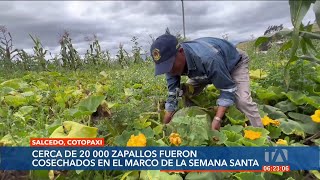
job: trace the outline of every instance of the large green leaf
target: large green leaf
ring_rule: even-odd
[[[127,143],[130,138],[130,137],[132,134],[136,134],[136,132],[129,132],[126,130],[124,130],[121,135],[115,137],[114,142],[115,145],[118,146],[126,146]]]
[[[282,129],[282,132],[288,135],[290,135],[294,134],[302,137],[305,138],[305,134],[303,129],[299,123],[290,119],[282,118],[278,119],[280,122],[281,123],[279,127],[280,128]]]
[[[215,130],[214,129],[211,133],[211,135],[216,144],[220,145],[225,143],[227,139],[227,137],[223,132]]]
[[[232,124],[237,125],[243,125],[247,120],[246,116],[238,110],[235,106],[231,106],[228,110],[229,111],[225,114],[228,119],[229,119]]]
[[[48,179],[48,176],[49,170],[35,170],[31,171],[31,178],[34,180],[39,180]]]
[[[156,141],[155,142],[156,145],[154,146],[169,146],[161,139],[160,139]],[[154,141],[153,139],[152,141]],[[148,141],[147,143],[149,143]]]
[[[246,146],[254,147],[257,146],[267,146],[265,143],[267,139],[266,137],[261,137],[261,138],[253,140],[252,140],[245,138],[240,139],[239,141]]]
[[[242,137],[242,135],[236,132],[224,130],[221,131],[226,135],[227,139],[227,141],[234,142],[235,142],[239,141]]]
[[[139,171],[135,170],[136,171],[128,171],[122,175],[121,179],[119,180],[126,180],[134,178],[132,179],[138,179],[139,177]]]
[[[64,112],[67,112],[65,113],[73,117],[77,118],[88,115],[90,115],[93,113],[90,111],[83,111],[76,108],[72,109],[68,109]]]
[[[288,117],[279,109],[272,106],[266,105],[263,106],[263,111],[266,112],[271,119],[286,118]]]
[[[266,179],[264,180],[283,180],[284,178],[283,176],[282,178],[283,172],[264,172],[266,173],[262,173],[264,178]]]
[[[6,81],[5,81],[0,84],[0,88],[3,87],[8,87],[12,88],[16,90],[20,89],[24,89],[24,88],[28,87],[28,84],[22,80],[20,79],[11,79]]]
[[[20,94],[16,94],[18,95],[9,95],[4,97],[4,99],[5,103],[9,106],[18,107],[22,105],[27,105],[28,101],[26,97],[25,97]]]
[[[313,7],[313,8],[315,15],[318,26],[319,28],[320,26],[320,1],[316,1]]]
[[[241,132],[243,128],[243,126],[239,125],[231,125],[229,124],[225,126],[220,128],[221,132],[222,130],[231,131],[237,133]]]
[[[16,145],[16,144],[11,134],[9,134],[5,135],[5,136],[1,138],[0,142],[0,146],[7,146]]]
[[[320,109],[320,96],[309,96],[311,97],[307,97],[304,99],[306,103],[310,104],[311,105],[317,109]]]
[[[151,138],[152,140],[154,136],[154,132],[151,127],[148,127],[146,128],[142,130],[141,129],[141,133],[143,133],[146,137],[147,138]]]
[[[242,142],[240,140],[236,142],[226,141],[224,144],[228,147],[242,146],[243,146]]]
[[[49,88],[49,85],[42,81],[38,81],[34,83],[35,87],[36,85],[38,89],[39,88],[41,90],[45,90]]]
[[[300,27],[302,21],[309,9],[311,4],[315,2],[315,0],[289,0],[290,9],[291,17],[291,21],[293,26],[296,27]]]
[[[149,122],[148,120],[148,116],[146,117],[142,117],[144,116],[140,117],[141,118],[137,119],[133,122],[135,130],[136,129],[144,129],[150,126],[151,124],[150,120]]]
[[[65,121],[61,124],[63,125],[59,127],[50,135],[50,138],[93,138],[97,137],[98,129],[94,127],[85,126],[85,125],[76,122],[70,121]]]
[[[314,170],[309,171],[315,176],[316,176],[316,178],[320,179],[320,171]]]
[[[295,91],[291,91],[287,93],[283,93],[289,98],[289,100],[292,102],[297,105],[301,105],[305,103],[306,103],[305,98],[308,97],[304,94],[300,92]]]
[[[49,124],[44,125],[47,127],[45,127],[48,133],[48,134],[52,134],[54,131],[54,130],[58,128],[61,124],[60,120],[55,120],[52,124],[48,125]]]
[[[268,76],[267,72],[266,72],[261,69],[257,69],[255,70],[250,70],[249,72],[251,80],[252,79],[263,79],[267,77]]]
[[[189,107],[181,109],[175,113],[170,123],[169,123],[165,126],[167,127],[165,131],[168,135],[172,132],[175,132],[179,134],[182,139],[182,144],[180,145],[195,146],[206,145],[208,142],[209,136],[211,129],[211,122],[212,120],[209,114],[201,108],[196,106],[192,106],[194,107]]]
[[[281,128],[273,126],[270,126],[270,125],[266,127],[266,131],[267,129],[270,133],[269,136],[274,139],[278,138],[281,134],[282,131]]]
[[[23,106],[19,108],[19,110],[20,114],[24,116],[32,112],[34,108],[33,106]]]
[[[297,121],[303,129],[305,133],[310,134],[314,134],[320,131],[320,126],[319,126],[315,123],[312,121],[311,117],[303,114],[290,112],[288,115],[291,118]]]
[[[242,173],[238,173],[234,174],[234,178],[235,177],[239,180],[264,180],[263,175],[262,177],[261,173],[245,172],[240,172]]]
[[[162,133],[164,128],[164,126],[163,125],[159,125],[154,128],[153,129],[153,130],[156,136],[157,135],[158,135]]]
[[[285,113],[289,111],[295,111],[297,108],[297,106],[291,102],[287,100],[283,101],[282,101],[276,104],[275,107],[280,109],[281,111]]]
[[[35,93],[31,91],[27,91],[23,93],[21,93],[22,96],[27,97],[34,96]]]
[[[282,93],[283,91],[284,90],[278,87],[272,86],[271,86],[266,89],[261,88],[256,91],[258,98],[263,101],[277,100],[281,99],[285,97]]]
[[[27,121],[31,119],[33,117],[30,115],[34,108],[33,106],[22,106],[19,110],[19,111],[13,114],[13,116],[19,118],[17,119],[22,119],[23,121]]]
[[[177,174],[173,174],[171,175],[165,172],[161,172],[158,170],[144,170],[140,172],[140,180],[182,180],[182,178],[181,176]]]
[[[211,120],[210,116],[207,113],[203,108],[195,106],[191,106],[193,107],[188,107],[178,110],[174,115],[172,119],[173,122],[176,117],[183,117],[187,116],[191,117],[195,117],[199,115],[204,115],[206,120],[209,122],[207,122],[208,124]]]
[[[268,42],[268,41],[270,38],[270,36],[262,36],[258,38],[257,39],[255,42],[254,46],[257,47],[258,47],[262,44],[266,42]]]
[[[11,93],[15,92],[15,89],[14,89],[10,87],[2,87],[4,88],[0,88],[1,91],[0,92],[4,95],[13,94]]]
[[[83,111],[87,111],[92,112],[92,113],[96,111],[98,107],[106,97],[104,96],[91,96],[81,101],[76,107],[78,107],[79,110]]]
[[[195,172],[191,172],[186,175],[185,180],[217,180],[230,179],[231,175],[231,173],[217,172],[218,173],[208,172],[200,172],[202,173]]]
[[[283,52],[286,51],[292,47],[292,40],[290,40],[286,42],[280,47],[279,52]]]

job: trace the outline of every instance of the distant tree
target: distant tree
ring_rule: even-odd
[[[277,25],[269,26],[265,32],[264,31],[264,35],[271,34],[275,32],[277,32],[283,29],[283,24],[279,25]]]

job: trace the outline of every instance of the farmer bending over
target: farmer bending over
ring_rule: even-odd
[[[249,72],[248,64],[250,59],[245,53],[237,49],[229,42],[225,40],[216,38],[208,37],[201,38],[179,44],[175,36],[167,33],[158,37],[151,46],[151,54],[155,64],[155,75],[165,74],[166,76],[169,93],[165,106],[165,110],[164,123],[169,123],[174,113],[178,107],[178,101],[176,97],[176,90],[180,88],[180,80],[182,75],[187,75],[189,78],[186,83],[193,86],[196,93],[200,93],[207,85],[212,83],[221,92],[219,97],[216,102],[218,107],[214,118],[212,122],[212,129],[220,130],[221,121],[228,107],[235,105],[249,120],[251,125],[255,127],[263,127],[258,109],[257,104],[253,102],[250,91]]]

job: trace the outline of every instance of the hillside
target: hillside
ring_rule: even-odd
[[[253,45],[256,40],[257,39],[252,39],[254,40],[250,40],[239,42],[240,43],[236,44],[236,47],[244,50],[248,50],[250,47],[251,46]],[[316,24],[318,23],[315,23],[311,26],[313,26],[312,28],[312,32],[320,32],[320,29],[318,25]],[[288,30],[290,29],[286,28],[284,29]]]

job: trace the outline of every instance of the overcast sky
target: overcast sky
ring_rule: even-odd
[[[96,2],[82,1],[59,1],[55,2],[37,1],[22,2],[14,1],[0,1],[0,25],[5,25],[12,35],[14,44],[16,48],[21,48],[26,50],[32,52],[33,43],[28,34],[36,35],[40,38],[44,47],[53,53],[58,53],[60,49],[58,42],[60,36],[64,30],[69,31],[75,47],[79,52],[84,53],[89,46],[85,39],[86,36],[92,36],[92,34],[96,34],[101,44],[102,48],[110,50],[113,55],[117,52],[119,43],[123,43],[126,50],[130,51],[132,46],[131,40],[133,36],[138,37],[138,41],[148,52],[151,41],[150,35],[157,37],[165,32],[167,26],[173,34],[178,32],[183,33],[181,5],[181,1],[100,1]],[[184,1],[185,11],[186,33],[187,38],[191,39],[206,36],[222,37],[223,34],[228,34],[231,42],[235,43],[245,40],[250,39],[252,34],[256,37],[262,35],[269,25],[278,25],[282,24],[286,27],[291,27],[289,4],[285,1]],[[303,22],[314,21],[314,14],[311,8]]]

